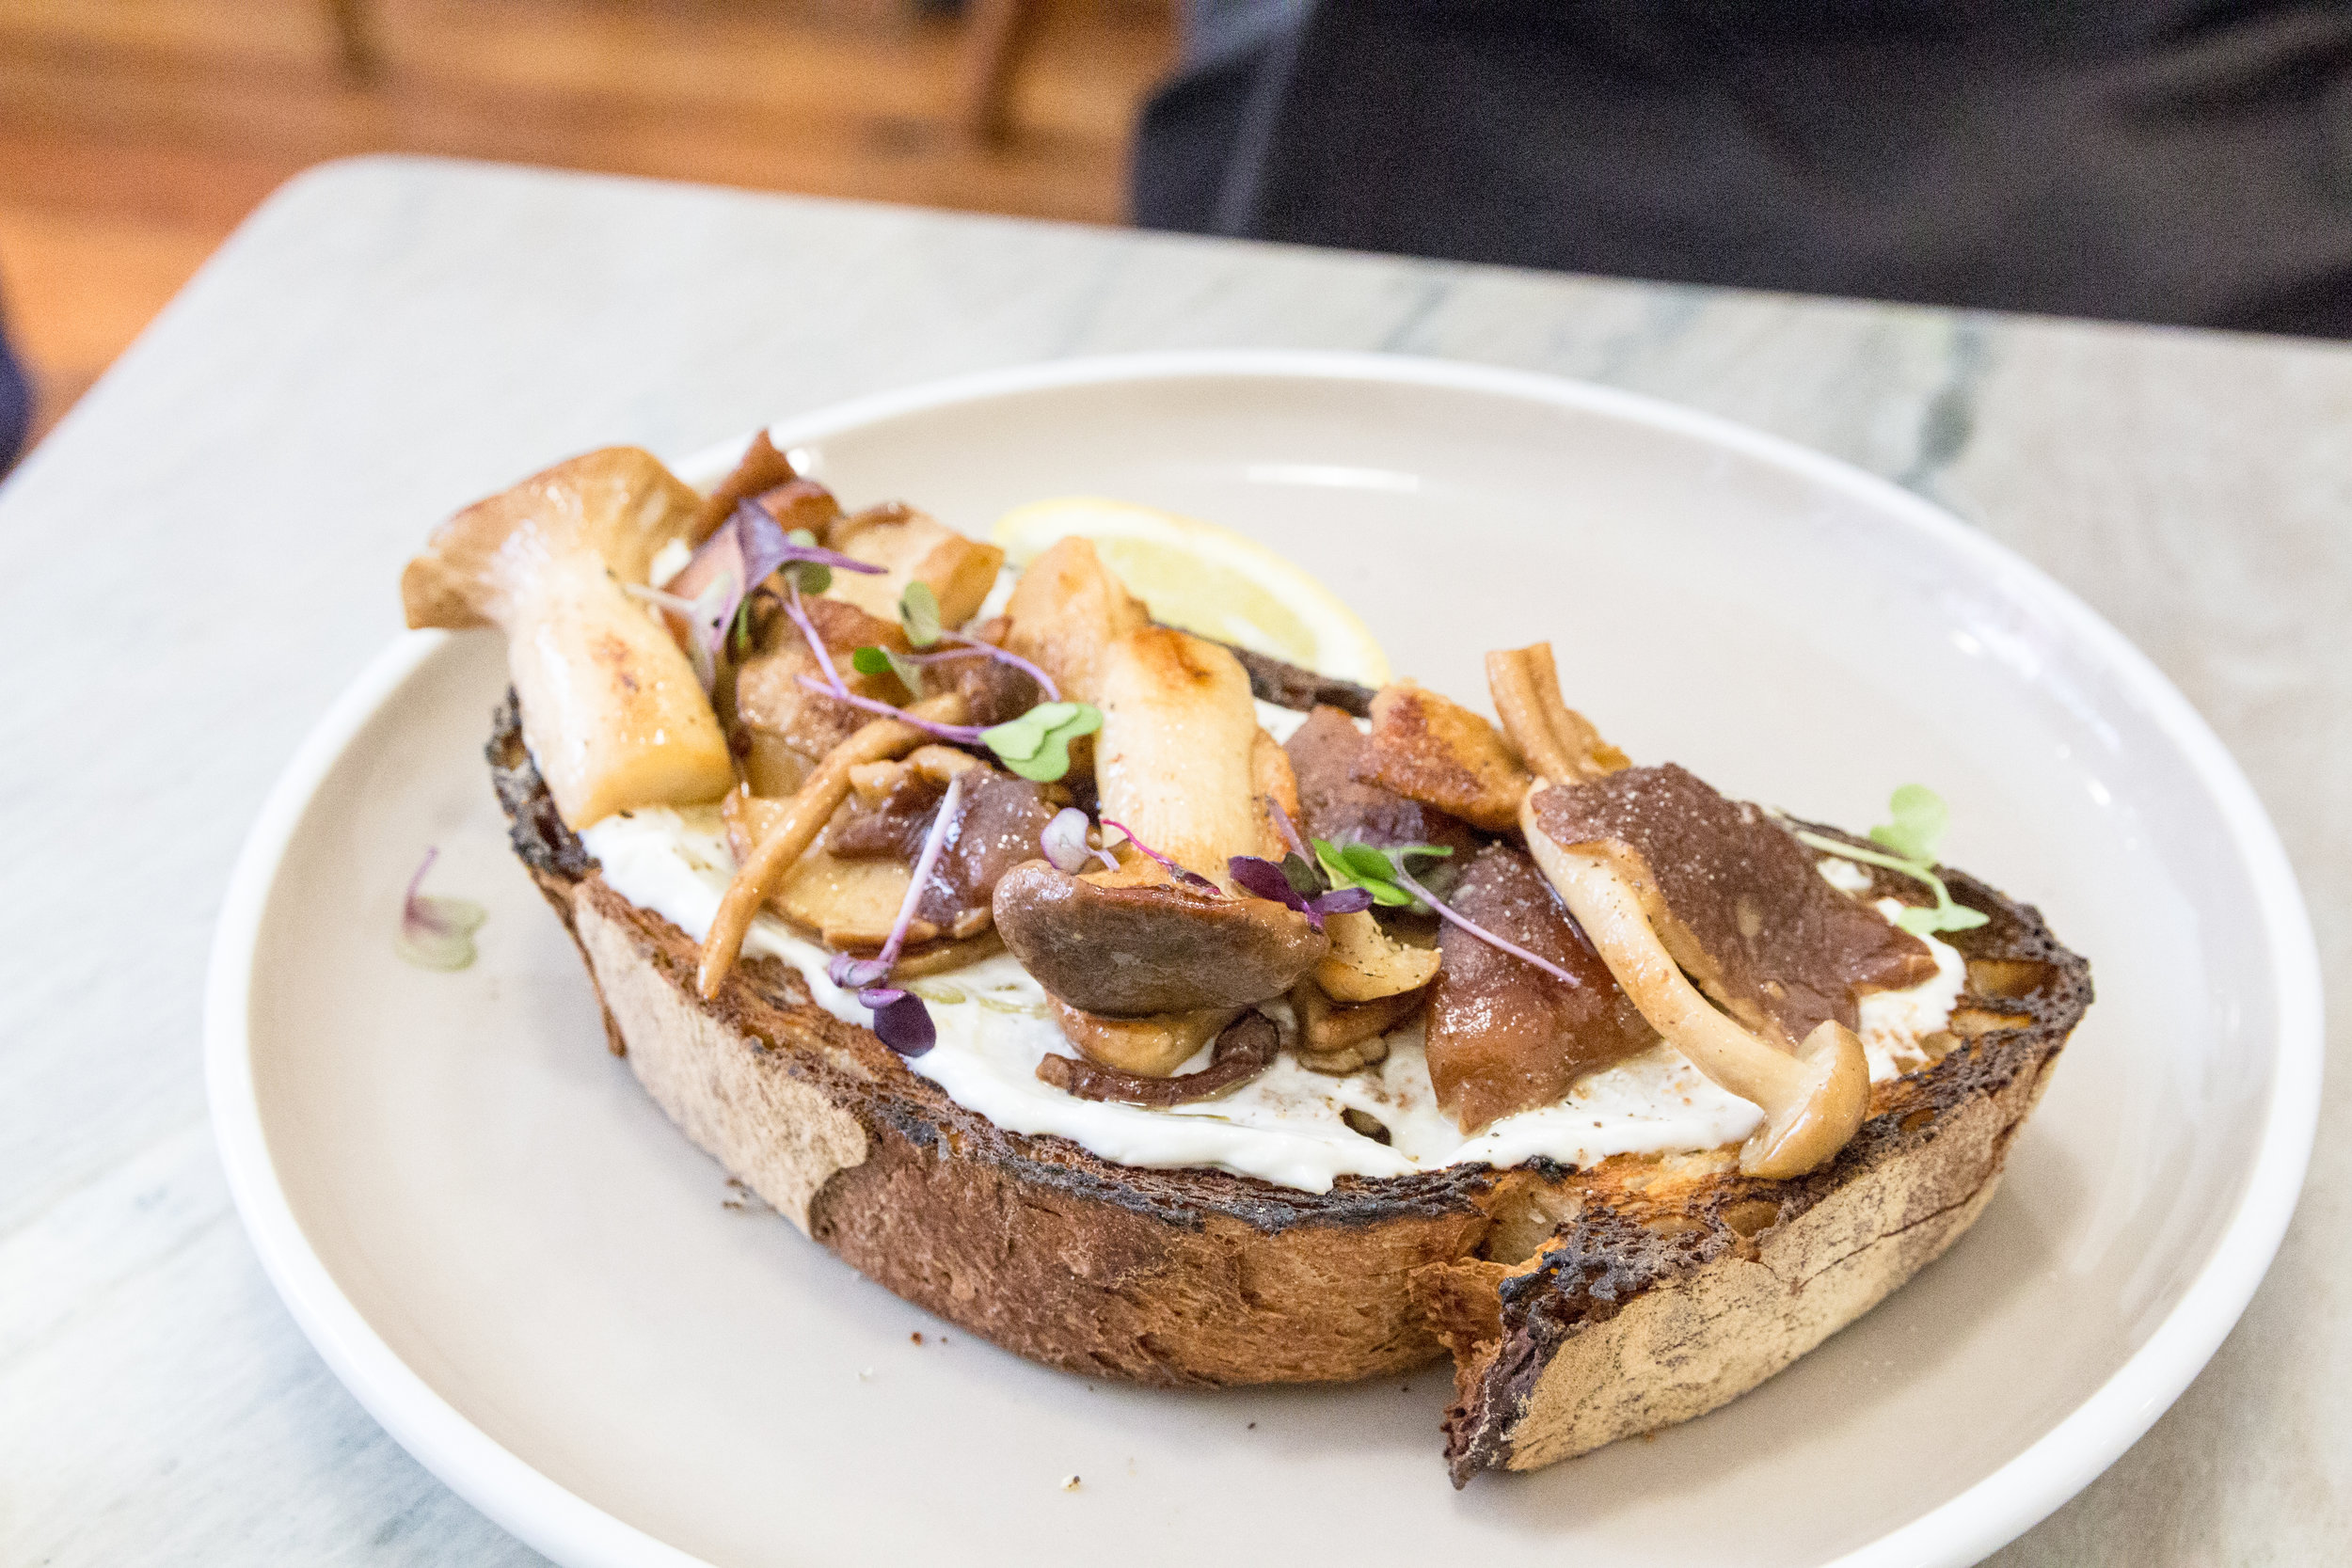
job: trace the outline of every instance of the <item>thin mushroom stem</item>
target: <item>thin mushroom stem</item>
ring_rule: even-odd
[[[1547,783],[1578,784],[1597,779],[1629,766],[1626,754],[1603,739],[1589,720],[1566,705],[1560,690],[1555,664],[1549,642],[1519,649],[1491,651],[1485,657],[1490,693],[1505,734],[1519,752],[1528,768]]]
[[[1750,1175],[1786,1179],[1825,1164],[1857,1130],[1868,1104],[1868,1071],[1858,1038],[1833,1020],[1819,1026],[1792,1055],[1760,1040],[1710,1005],[1687,979],[1652,927],[1639,895],[1603,852],[1562,847],[1542,832],[1530,807],[1522,806],[1521,822],[1534,858],[1644,1019],[1713,1083],[1765,1111],[1765,1122],[1741,1148],[1741,1170]]]
[[[783,816],[735,873],[703,942],[697,978],[698,992],[707,1000],[715,998],[737,959],[751,923],[783,874],[807,850],[849,792],[850,768],[868,762],[895,760],[931,739],[919,721],[959,721],[966,712],[961,695],[950,692],[912,705],[907,720],[882,719],[863,726],[826,754],[795,792]]]

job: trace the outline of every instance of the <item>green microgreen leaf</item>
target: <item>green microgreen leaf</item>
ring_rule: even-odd
[[[1313,864],[1305,858],[1294,851],[1285,855],[1279,865],[1286,881],[1303,898],[1311,899],[1325,891],[1326,882]]]
[[[1359,887],[1370,893],[1378,906],[1422,910],[1421,900],[1398,882],[1397,861],[1415,855],[1444,857],[1453,854],[1450,848],[1423,844],[1397,846],[1385,849],[1359,843],[1338,845],[1316,837],[1309,842],[1325,874],[1334,888]]]
[[[833,568],[821,562],[787,562],[783,569],[793,580],[804,595],[821,594],[830,588]],[[818,541],[813,531],[806,529],[794,529],[786,535],[789,543],[806,547],[818,547]]]
[[[927,648],[939,641],[943,630],[939,606],[934,591],[926,583],[918,579],[909,582],[901,594],[898,604],[899,618],[909,643],[918,649]]]
[[[1935,863],[1937,847],[1948,827],[1949,810],[1940,796],[1927,786],[1915,784],[1899,786],[1890,798],[1890,813],[1895,820],[1870,829],[1869,839],[1906,860],[1926,864]]]
[[[886,673],[895,674],[909,692],[918,694],[924,689],[920,682],[920,667],[904,656],[877,644],[855,648],[851,657],[852,667],[859,673],[871,676]]]
[[[394,945],[399,957],[421,968],[453,972],[469,967],[477,958],[473,935],[487,920],[487,910],[476,901],[460,897],[424,895],[421,890],[425,876],[438,857],[437,847],[429,847],[406,887]]]
[[[1936,849],[1948,827],[1948,806],[1935,792],[1921,784],[1906,784],[1894,791],[1888,807],[1894,821],[1872,828],[1869,836],[1882,849],[1870,850],[1817,833],[1797,832],[1798,840],[1821,852],[1907,875],[1929,887],[1936,900],[1932,907],[1908,907],[1896,918],[1897,927],[1915,936],[1977,928],[1988,923],[1989,915],[1954,901],[1946,883],[1934,869]]]
[[[727,638],[728,657],[734,662],[739,664],[745,660],[751,650],[753,635],[752,622],[754,599],[748,594],[739,603]]]
[[[1053,782],[1060,779],[1070,770],[1069,743],[1100,729],[1104,719],[1100,710],[1089,704],[1048,703],[1038,705],[1021,717],[980,732],[979,738],[1010,772],[1034,782]]]
[[[1951,900],[1947,890],[1941,890],[1943,896],[1936,908],[1911,907],[1905,910],[1898,916],[1897,925],[1913,935],[1925,935],[1936,932],[1972,930],[1988,923],[1990,917],[1981,911]]]

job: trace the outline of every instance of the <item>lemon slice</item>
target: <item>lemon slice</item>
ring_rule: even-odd
[[[1102,560],[1161,622],[1308,668],[1325,675],[1377,687],[1391,679],[1388,659],[1361,619],[1311,575],[1239,532],[1146,506],[1094,497],[1069,497],[1040,501],[1015,509],[997,520],[993,536],[1017,569],[1065,536],[1080,535],[1092,541]]]

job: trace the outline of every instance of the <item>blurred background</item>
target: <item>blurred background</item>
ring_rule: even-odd
[[[2352,338],[2352,0],[0,0],[0,311],[25,374],[0,359],[0,460],[55,422],[256,202],[304,166],[345,154],[399,150],[1623,276],[2256,331]]]
[[[0,309],[32,387],[32,434],[52,426],[258,201],[300,169],[327,158],[382,150],[426,152],[1100,223],[1123,219],[1128,140],[1141,100],[1175,57],[1169,0],[1032,0],[1028,5],[923,5],[914,0],[0,0]]]

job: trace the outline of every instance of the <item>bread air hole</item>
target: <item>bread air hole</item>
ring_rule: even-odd
[[[1509,1185],[1500,1196],[1493,1210],[1493,1224],[1482,1246],[1480,1254],[1489,1261],[1514,1265],[1534,1256],[1581,1210],[1581,1196],[1572,1189],[1549,1186],[1533,1180]]]
[[[1948,1022],[1948,1032],[1962,1038],[1972,1039],[1995,1031],[2021,1029],[2030,1026],[2034,1021],[2027,1015],[2001,1013],[1972,1007],[1962,1007],[1953,1013]]]
[[[2037,960],[2006,958],[1973,958],[1968,961],[1966,972],[1970,990],[1979,996],[2015,999],[2030,995],[2046,984],[2053,974],[2053,966]]]

